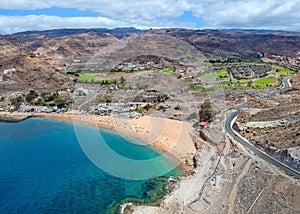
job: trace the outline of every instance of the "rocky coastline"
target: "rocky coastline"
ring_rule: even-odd
[[[27,119],[33,117],[33,115],[25,114],[27,115],[23,114],[25,115],[12,115],[9,113],[7,114],[1,114],[0,117],[0,122],[5,122],[14,123],[22,121]]]

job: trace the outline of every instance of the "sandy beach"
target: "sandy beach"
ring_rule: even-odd
[[[136,138],[144,142],[150,146],[154,147],[165,153],[175,160],[180,166],[182,168],[187,171],[188,171],[194,168],[186,165],[186,159],[192,158],[195,151],[196,151],[192,139],[191,135],[193,128],[191,123],[168,119],[155,117],[146,116],[136,119],[125,119],[112,116],[98,116],[76,111],[70,111],[65,113],[25,113],[15,112],[11,113],[5,112],[0,112],[0,116],[8,116],[17,118],[38,117],[63,121],[80,123],[109,129],[118,132],[123,135]]]

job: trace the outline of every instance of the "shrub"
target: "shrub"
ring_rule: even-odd
[[[204,103],[200,106],[199,115],[200,121],[204,121],[211,122],[213,118],[214,114],[213,110],[212,109],[211,104],[209,100],[210,99],[206,99]]]
[[[173,109],[177,110],[181,110],[181,107],[178,105]]]
[[[26,102],[31,103],[29,102],[33,102],[31,101],[38,97],[37,91],[36,93],[34,90],[30,90],[30,91],[26,96],[25,98]]]
[[[13,98],[10,100],[11,104],[11,105],[15,106],[16,109],[19,109],[22,103],[23,102],[24,102],[23,96],[19,95],[21,96],[19,96],[15,98]]]

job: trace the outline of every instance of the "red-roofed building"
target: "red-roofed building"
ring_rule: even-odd
[[[208,125],[208,123],[203,121],[199,123],[199,126],[204,127]]]

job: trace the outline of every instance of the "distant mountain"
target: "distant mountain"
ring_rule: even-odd
[[[241,32],[246,32],[261,33],[274,33],[278,32],[287,33],[297,33],[297,31],[290,31],[278,30],[274,30],[258,29],[244,29],[234,28],[232,29],[219,29],[222,31],[226,31]]]
[[[174,29],[168,29],[163,32],[167,34],[181,39],[189,43],[199,49],[202,53],[208,57],[226,57],[226,53],[236,53],[240,57],[256,52],[260,52],[267,56],[277,55],[280,56],[296,57],[300,50],[300,32],[271,31],[257,30],[245,30],[241,29],[221,30],[213,30],[209,29],[203,30]]]
[[[40,34],[50,38],[55,38],[72,35],[86,33],[95,33],[100,36],[104,36],[103,35],[108,33],[113,35],[118,38],[122,38],[124,36],[128,35],[129,33],[140,34],[144,32],[144,30],[141,30],[131,27],[127,28],[118,28],[112,29],[102,28],[82,29],[59,29],[40,31],[31,31],[21,32],[13,34],[11,35],[29,35]]]

